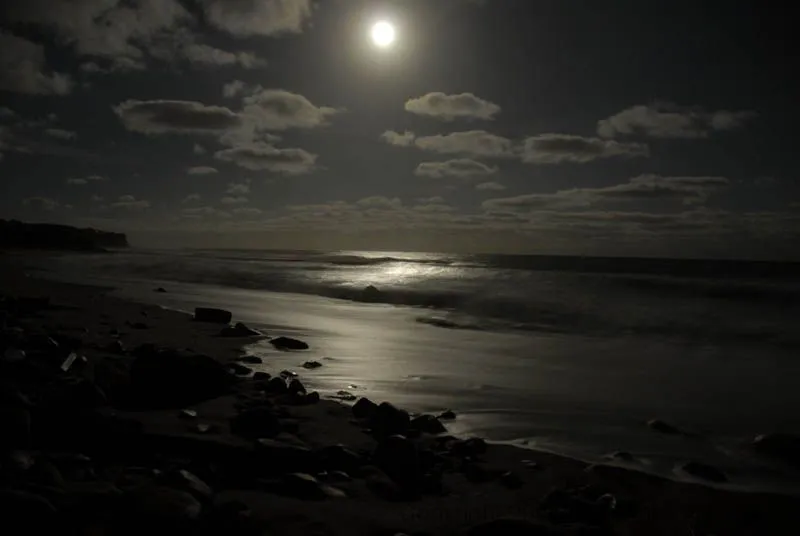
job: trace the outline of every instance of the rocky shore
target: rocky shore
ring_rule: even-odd
[[[190,534],[394,535],[399,534],[612,535],[795,535],[800,530],[799,499],[785,496],[737,493],[661,479],[610,465],[592,465],[550,454],[490,444],[479,438],[458,438],[447,434],[447,423],[458,414],[412,415],[388,402],[339,394],[346,402],[321,399],[306,383],[320,363],[308,359],[305,343],[276,333],[261,334],[236,321],[235,312],[199,308],[195,316],[111,298],[106,289],[43,281],[7,269],[0,273],[0,533],[5,534],[139,535],[151,530]],[[269,370],[269,364],[240,351],[244,343],[265,336],[279,350],[297,353],[297,370]],[[698,477],[713,482],[725,477],[707,467],[693,467]]]

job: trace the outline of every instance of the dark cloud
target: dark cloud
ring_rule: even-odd
[[[513,156],[513,144],[511,140],[482,130],[474,130],[438,135],[416,137],[413,142],[416,147],[423,150],[444,154],[458,154],[482,157],[504,157]]]
[[[202,64],[220,66],[238,65],[246,69],[251,69],[266,66],[266,61],[258,56],[253,52],[247,51],[235,53],[223,50],[204,44],[191,44],[182,49],[183,57],[192,64]]]
[[[23,205],[33,208],[33,209],[49,211],[56,209],[60,205],[59,202],[53,199],[44,197],[30,197],[23,200]]]
[[[497,168],[488,166],[480,162],[470,159],[453,159],[451,160],[436,162],[422,162],[415,170],[415,175],[423,177],[440,178],[449,176],[462,177],[467,177],[483,175],[490,175],[497,172]]]
[[[466,118],[490,120],[502,110],[498,105],[482,99],[471,93],[465,93],[450,95],[439,92],[433,92],[418,98],[411,99],[405,103],[405,111],[419,115],[428,116],[449,121],[458,118]]]
[[[113,208],[123,209],[133,211],[145,210],[150,208],[150,203],[145,200],[138,200],[134,195],[124,195],[119,197],[117,201],[108,205]]]
[[[290,175],[297,175],[309,173],[314,169],[317,156],[302,149],[296,148],[278,148],[265,143],[254,143],[249,145],[245,145],[219,151],[215,153],[215,157],[219,160],[233,163],[243,168],[256,171],[261,170],[283,173]]]
[[[584,207],[604,203],[614,203],[653,200],[676,200],[686,204],[703,203],[712,192],[729,185],[728,179],[721,177],[663,177],[656,175],[641,175],[621,184],[600,188],[578,188],[563,190],[553,193],[537,193],[505,198],[491,199],[483,202],[484,209],[492,211],[530,211],[542,209],[560,209],[574,207]]]
[[[297,33],[302,31],[305,22],[312,15],[312,5],[311,0],[199,0],[205,12],[206,20],[213,26],[237,36],[266,35],[275,35],[285,33]]]
[[[656,138],[706,138],[714,131],[724,131],[742,127],[746,121],[756,117],[757,113],[750,111],[730,111],[724,110],[709,112],[698,108],[684,107],[669,103],[661,103],[653,105],[639,105],[629,108],[598,122],[597,129],[599,135],[605,138],[611,138],[623,135],[638,135]]]
[[[250,181],[246,181],[242,183],[229,183],[225,193],[237,195],[248,194],[250,193]]]
[[[200,195],[196,193],[191,193],[193,194],[188,194],[181,202],[181,203],[186,204],[196,202],[200,200],[201,196]]]
[[[196,143],[193,147],[193,153],[197,155],[202,155],[207,153],[207,150],[201,145]]]
[[[105,177],[97,175],[89,175],[91,176],[71,178],[67,179],[66,184],[70,185],[79,186],[83,186],[88,184],[92,182],[102,182],[107,180]]]
[[[69,75],[51,71],[47,65],[43,46],[0,29],[0,90],[33,95],[65,95],[71,92],[74,84]]]
[[[227,108],[219,106],[208,106],[198,102],[167,100],[141,101],[137,100],[128,100],[113,108],[115,112],[128,130],[148,134],[180,133],[185,134],[221,134],[228,130],[241,126],[242,120],[240,116]]]
[[[476,190],[483,191],[501,191],[507,189],[503,184],[496,182],[492,181],[488,182],[480,183],[475,186]]]
[[[218,169],[208,166],[194,166],[196,167],[191,167],[187,169],[187,174],[192,175],[203,175],[218,174]]]
[[[241,196],[224,196],[220,201],[223,205],[228,205],[247,204],[249,201],[247,197]]]
[[[73,140],[77,138],[77,132],[56,128],[49,128],[44,131],[48,136],[63,140]]]
[[[524,143],[522,157],[524,162],[540,164],[556,164],[565,162],[586,163],[597,159],[615,157],[649,157],[649,149],[646,144],[634,143],[623,143],[612,140],[605,140],[598,138],[589,138],[572,135],[551,133],[539,135],[527,138]]]
[[[312,128],[325,125],[330,117],[342,111],[334,108],[315,105],[302,95],[279,89],[265,89],[258,87],[254,93],[243,100],[243,105],[242,115],[255,122],[256,127],[267,130],[283,130],[291,128]]]

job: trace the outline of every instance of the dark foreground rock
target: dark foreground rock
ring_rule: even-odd
[[[231,312],[223,309],[199,307],[195,309],[194,317],[195,321],[203,322],[229,324],[231,322],[232,316]]]
[[[701,479],[716,483],[723,483],[728,481],[727,476],[720,470],[710,465],[699,462],[692,461],[687,463],[682,466],[682,470],[686,473]]]
[[[400,409],[388,402],[383,402],[377,408],[373,414],[369,419],[369,425],[375,435],[384,435],[403,434],[407,433],[410,427],[410,415],[404,410]]]
[[[768,434],[757,436],[753,442],[753,447],[759,454],[777,459],[794,466],[800,467],[800,436],[778,433]]]
[[[308,344],[300,340],[288,337],[276,337],[278,338],[270,339],[270,343],[277,348],[283,350],[305,350],[309,348]]]
[[[239,322],[232,326],[228,326],[222,329],[219,335],[223,337],[241,338],[259,336],[262,334],[258,331],[250,328],[243,323]]]
[[[197,402],[220,396],[228,392],[233,382],[232,376],[226,371],[225,366],[208,356],[180,352],[172,349],[158,349],[149,344],[135,350],[135,357],[130,368],[130,382],[129,403],[147,408],[168,407],[176,408],[191,405]]]

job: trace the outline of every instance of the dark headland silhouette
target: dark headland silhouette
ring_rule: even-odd
[[[108,249],[129,247],[126,235],[121,233],[102,231],[90,228],[78,228],[66,225],[39,223],[27,223],[14,220],[0,220],[0,248],[9,249],[34,249],[84,251],[102,251]]]

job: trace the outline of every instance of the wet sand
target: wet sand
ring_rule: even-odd
[[[785,496],[724,491],[699,484],[679,483],[618,467],[593,465],[555,455],[425,432],[421,424],[409,425],[398,408],[357,420],[350,406],[299,392],[291,396],[278,383],[230,373],[224,367],[242,357],[241,348],[257,339],[219,337],[220,324],[196,322],[185,314],[110,297],[108,289],[43,281],[12,270],[1,271],[0,295],[15,299],[4,301],[4,349],[29,347],[24,363],[3,361],[2,413],[5,417],[0,511],[80,534],[99,528],[106,534],[125,534],[136,529],[178,528],[190,533],[295,534],[457,534],[467,530],[505,530],[505,534],[585,534],[662,535],[795,534],[800,528],[799,499]],[[201,374],[226,374],[218,386],[213,377],[189,398],[213,396],[187,404],[161,396],[129,379],[135,360],[153,360],[156,350],[180,354],[179,363],[193,356],[207,356],[223,366]],[[530,520],[513,528],[481,528],[482,524],[504,516]],[[63,354],[73,350],[87,362],[64,373],[59,367]],[[175,379],[175,392],[184,393],[197,378],[188,364],[185,376]],[[241,425],[241,414],[262,416],[257,425]],[[57,347],[42,345],[45,335],[56,341]],[[304,363],[303,351],[297,351],[297,364]],[[81,453],[82,471],[73,470]],[[55,423],[54,414],[70,424]],[[16,426],[22,415],[28,426]],[[393,436],[402,430],[407,439]]]

